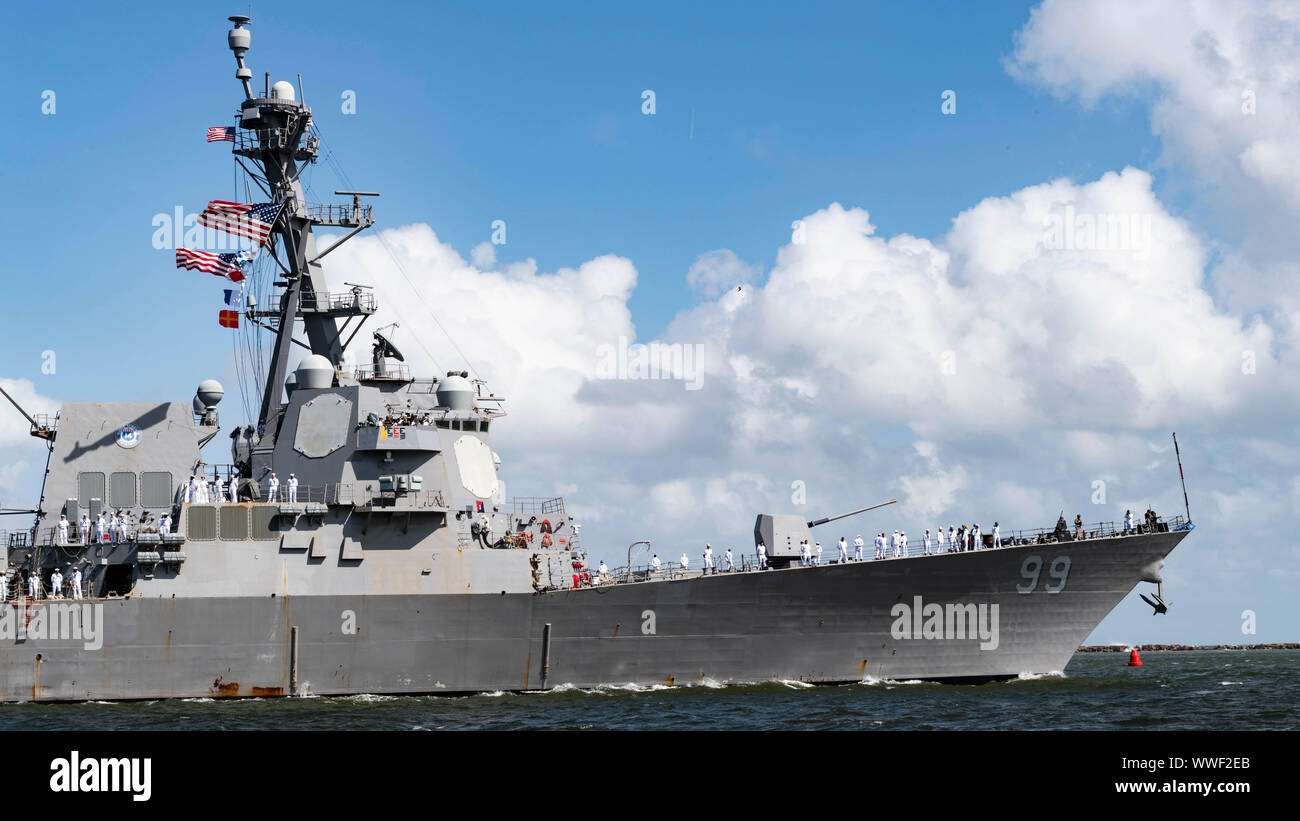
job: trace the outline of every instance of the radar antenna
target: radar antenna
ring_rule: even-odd
[[[375,342],[373,346],[373,355],[375,364],[377,369],[382,358],[390,358],[395,359],[400,362],[404,360],[404,356],[394,344],[379,331],[374,331],[373,335]]]

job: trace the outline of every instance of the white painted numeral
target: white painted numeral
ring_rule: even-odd
[[[1042,567],[1042,559],[1038,556],[1029,556],[1024,561],[1021,568],[1021,574],[1024,579],[1029,580],[1027,585],[1016,584],[1016,589],[1021,594],[1028,594],[1032,592],[1038,582]]]
[[[1065,588],[1068,578],[1069,571],[1071,566],[1071,561],[1067,556],[1062,556],[1054,559],[1049,569],[1049,575],[1060,583],[1055,586],[1049,585],[1045,585],[1044,589],[1049,593],[1054,594],[1061,592]]]
[[[1043,566],[1043,559],[1038,556],[1029,556],[1024,560],[1020,572],[1028,584],[1016,584],[1016,590],[1023,595],[1030,594],[1037,587]],[[1067,582],[1071,564],[1070,558],[1066,556],[1059,556],[1053,560],[1049,568],[1049,575],[1057,584],[1045,584],[1043,589],[1050,594],[1057,594],[1064,590]]]

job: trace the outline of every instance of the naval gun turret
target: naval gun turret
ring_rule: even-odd
[[[769,564],[777,568],[787,566],[792,560],[800,558],[800,543],[806,539],[810,539],[811,528],[881,507],[896,503],[896,499],[848,512],[807,522],[802,516],[791,514],[760,514],[756,519],[754,533],[756,546],[760,543],[764,545]]]

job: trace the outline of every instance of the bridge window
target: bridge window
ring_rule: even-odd
[[[115,472],[111,475],[110,492],[110,506],[117,508],[134,508],[137,501],[137,475],[132,472]]]
[[[147,508],[159,508],[170,507],[173,502],[175,491],[171,472],[145,472],[141,474],[142,497],[141,506]]]
[[[78,488],[79,506],[90,511],[92,499],[98,499],[102,507],[107,498],[105,474],[100,472],[83,472],[78,474]]]
[[[246,540],[249,535],[249,518],[248,509],[241,505],[226,505],[219,508],[220,534],[223,541],[235,541]]]
[[[216,507],[192,505],[187,508],[187,540],[210,541],[216,539]]]

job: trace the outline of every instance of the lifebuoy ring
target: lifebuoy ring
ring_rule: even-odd
[[[550,533],[544,533],[541,542],[541,547],[548,547],[552,546],[552,538]]]

